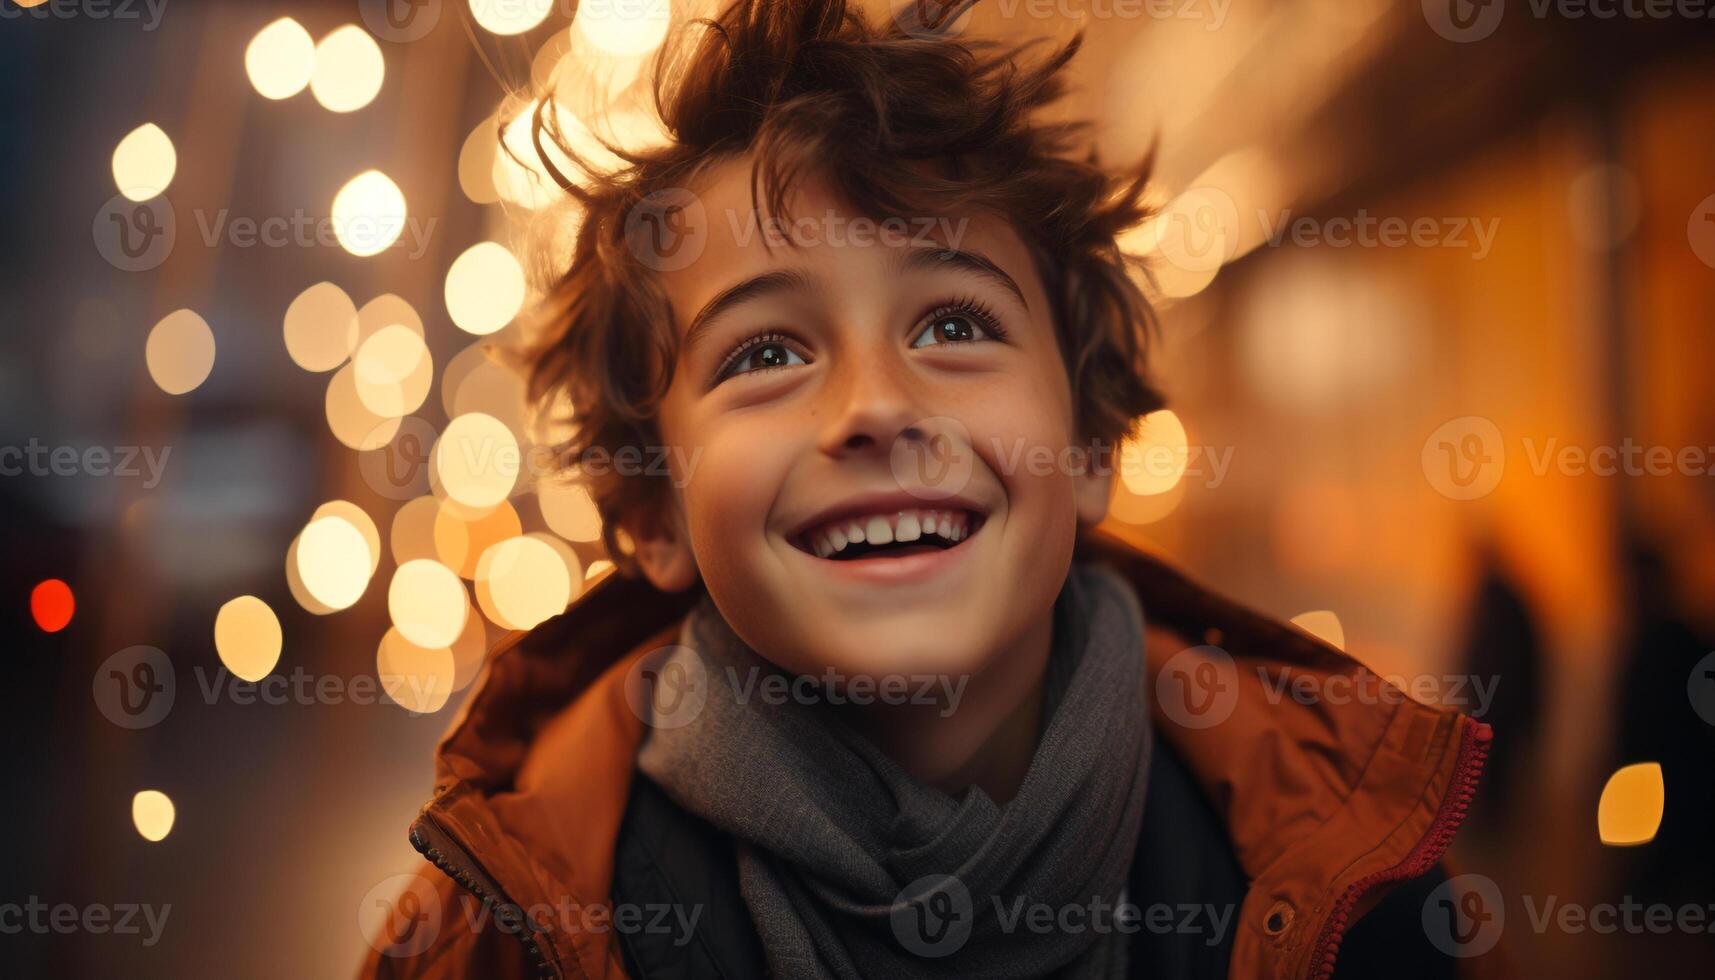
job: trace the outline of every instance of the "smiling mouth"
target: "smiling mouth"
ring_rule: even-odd
[[[789,538],[794,547],[818,558],[834,561],[884,560],[953,549],[981,528],[985,515],[965,509],[909,509],[899,511],[840,519],[813,527]]]

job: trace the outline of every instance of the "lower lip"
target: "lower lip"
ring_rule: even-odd
[[[842,561],[822,558],[794,548],[825,572],[844,580],[884,585],[921,583],[946,573],[963,564],[970,545],[984,529],[987,522],[951,548],[899,557],[850,559]]]

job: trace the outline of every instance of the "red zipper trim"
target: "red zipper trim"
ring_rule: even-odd
[[[1443,856],[1467,814],[1490,749],[1492,730],[1490,726],[1473,720],[1469,722],[1461,743],[1457,764],[1443,802],[1426,834],[1400,864],[1364,877],[1350,886],[1337,902],[1313,949],[1310,960],[1313,980],[1329,980],[1333,973],[1338,952],[1352,911],[1363,895],[1380,884],[1416,877],[1430,870]]]

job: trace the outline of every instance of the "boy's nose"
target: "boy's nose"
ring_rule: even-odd
[[[899,438],[921,438],[920,425],[930,413],[924,410],[921,393],[908,367],[896,358],[866,357],[854,359],[842,367],[838,381],[825,389],[831,401],[829,419],[820,439],[820,448],[826,454],[837,457],[875,452],[886,455]]]

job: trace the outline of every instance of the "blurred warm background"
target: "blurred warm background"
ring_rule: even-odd
[[[8,976],[343,977],[365,952],[358,911],[371,887],[416,862],[404,830],[430,789],[429,753],[494,640],[554,613],[604,570],[596,516],[577,489],[537,478],[518,382],[490,351],[517,339],[531,256],[552,255],[576,219],[530,168],[495,151],[495,131],[553,82],[563,119],[627,143],[658,138],[643,99],[661,35],[708,7],[678,0],[577,10],[573,0],[0,3],[0,157],[8,161],[0,270],[1,624],[12,639],[5,695],[12,770],[2,902],[171,904],[159,943],[112,935],[4,936]],[[1511,895],[1591,905],[1635,900],[1715,908],[1715,674],[1715,507],[1715,31],[1687,16],[1570,17],[1581,5],[1425,0],[986,0],[959,30],[1009,38],[1087,36],[1067,112],[1094,120],[1104,156],[1125,161],[1158,146],[1162,218],[1129,241],[1154,256],[1163,312],[1158,371],[1173,408],[1142,429],[1132,458],[1179,461],[1129,474],[1115,501],[1115,527],[1248,603],[1304,626],[1497,726],[1498,745],[1484,805],[1454,856]],[[1515,901],[1505,935],[1523,976],[1708,976],[1715,957],[1710,935],[1537,931]],[[430,448],[451,429],[523,462],[516,482],[473,460],[428,466]],[[240,678],[268,676],[278,697],[247,697]],[[1456,678],[1474,676],[1494,693],[1482,702]],[[171,679],[170,711],[147,698]]]

